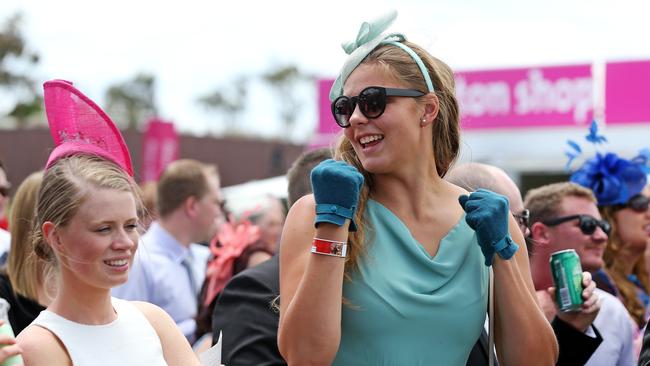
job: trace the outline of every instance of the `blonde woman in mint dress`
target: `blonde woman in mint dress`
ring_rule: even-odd
[[[495,332],[497,354],[501,365],[550,365],[555,363],[558,351],[553,331],[536,303],[524,241],[504,197],[482,190],[471,194],[441,179],[457,156],[459,147],[459,110],[454,94],[453,74],[447,66],[399,34],[382,34],[395,17],[394,13],[371,23],[364,23],[356,40],[343,45],[349,56],[330,94],[334,119],[344,130],[336,152],[336,159],[323,162],[312,171],[313,195],[304,197],[291,208],[286,221],[280,251],[281,308],[278,341],[280,352],[290,365],[465,365],[469,353],[479,336],[486,317],[489,265],[495,270]]]

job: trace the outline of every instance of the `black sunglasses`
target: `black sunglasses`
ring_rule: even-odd
[[[620,205],[616,205],[615,208],[617,210],[626,208],[630,208],[636,212],[642,213],[647,211],[650,205],[650,197],[645,196],[641,194],[637,194],[630,199],[626,204]]]
[[[387,97],[391,96],[404,97],[420,97],[427,93],[413,89],[409,89],[387,88],[375,86],[371,86],[362,90],[360,94],[354,97],[340,96],[334,100],[331,105],[331,111],[338,125],[344,129],[350,126],[350,119],[358,103],[361,112],[366,118],[371,119],[380,117],[384,112],[386,107]]]
[[[518,213],[514,213],[513,211],[513,215],[517,221],[519,225],[528,228],[530,225],[530,211],[527,209],[525,209]]]
[[[587,215],[571,215],[569,216],[560,217],[542,221],[542,223],[548,226],[555,226],[572,220],[579,219],[579,227],[583,234],[587,235],[591,235],[595,232],[597,227],[600,227],[608,236],[611,230],[611,224],[605,220],[598,220],[591,216]]]

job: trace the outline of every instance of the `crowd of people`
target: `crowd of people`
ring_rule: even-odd
[[[11,185],[0,162],[0,210],[9,213],[0,234],[0,297],[10,305],[5,318],[17,336],[0,335],[0,361],[29,365],[200,365],[199,355],[221,339],[224,365],[650,365],[650,214],[649,164],[647,155],[626,159],[613,152],[586,157],[566,181],[533,188],[523,195],[508,173],[498,167],[479,163],[456,163],[460,147],[460,112],[451,68],[401,33],[387,33],[396,12],[363,24],[356,39],[343,45],[348,56],[331,90],[332,116],[343,131],[335,147],[304,152],[288,170],[287,202],[268,196],[246,212],[230,213],[222,194],[218,167],[185,158],[168,164],[156,182],[137,185],[127,145],[108,115],[69,82],[55,79],[44,84],[44,103],[55,146],[44,167],[21,182],[7,206]],[[554,284],[549,261],[555,251],[575,250],[582,269],[579,286],[582,305],[572,311],[562,311],[558,303],[562,290]],[[587,141],[599,141],[597,125],[592,126]]]

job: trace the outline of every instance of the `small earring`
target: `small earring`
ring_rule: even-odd
[[[424,126],[426,123],[426,119],[424,118],[422,118],[420,122],[421,126]]]

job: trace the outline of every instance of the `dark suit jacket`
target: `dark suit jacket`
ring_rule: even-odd
[[[559,348],[559,357],[556,366],[575,366],[584,365],[602,342],[603,339],[596,327],[591,325],[597,337],[592,338],[577,330],[568,324],[556,317],[552,321],[552,326],[558,342]],[[487,332],[484,330],[471,352],[466,365],[469,366],[479,366],[488,365],[488,343]],[[650,334],[646,331],[644,338],[644,347],[647,341],[650,348]],[[650,366],[650,349],[647,352],[648,361],[647,365]],[[495,365],[499,364],[495,360]]]
[[[219,331],[223,331],[222,350],[222,363],[229,366],[247,365],[261,365],[265,366],[280,365],[286,365],[278,350],[277,337],[279,313],[273,309],[271,303],[279,294],[279,258],[277,254],[269,260],[239,273],[231,279],[219,296],[212,315],[213,342],[217,342]]]
[[[488,337],[487,332],[483,329],[482,333],[472,349],[469,356],[467,361],[466,366],[478,366],[489,365],[488,360],[488,355],[492,355],[495,359],[494,366],[499,366],[493,351],[488,351]]]
[[[596,336],[595,338],[590,337],[574,328],[572,326],[556,317],[552,320],[552,326],[558,342],[559,348],[559,355],[557,365],[567,366],[572,365],[584,365],[602,342],[603,339],[597,328],[592,323],[592,328]]]

